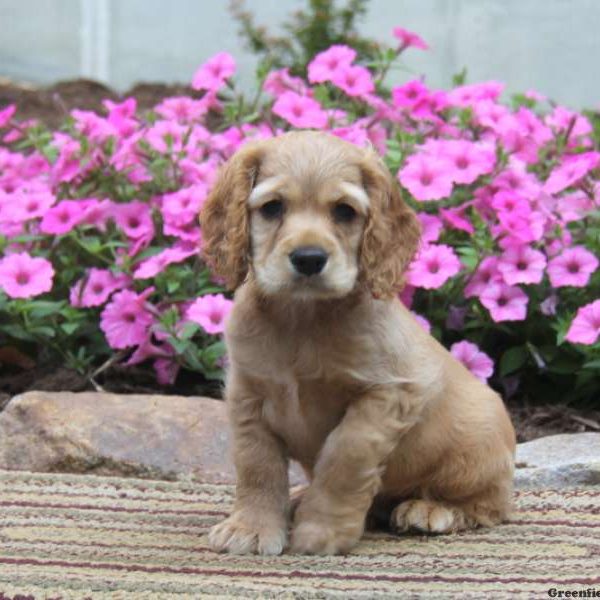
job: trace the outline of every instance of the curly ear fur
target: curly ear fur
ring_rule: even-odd
[[[421,230],[419,221],[411,208],[402,200],[398,184],[392,178],[387,168],[373,150],[369,151],[361,167],[363,183],[371,201],[369,215],[362,241],[361,254],[361,278],[374,296],[380,298],[389,298],[399,292],[404,283],[403,275],[418,248]]]
[[[202,209],[200,216],[200,222],[202,234],[202,256],[215,275],[223,279],[229,289],[235,289],[243,282],[248,272],[250,256],[249,216],[246,203],[257,176],[262,156],[262,145],[258,143],[249,143],[240,150],[221,168],[217,180]]]

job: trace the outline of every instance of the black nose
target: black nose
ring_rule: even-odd
[[[289,256],[291,262],[297,272],[306,276],[316,275],[322,271],[327,261],[328,257],[327,253],[322,248],[313,246],[300,247],[291,252]]]

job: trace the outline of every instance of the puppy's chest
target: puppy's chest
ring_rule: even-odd
[[[313,466],[319,452],[330,432],[339,424],[355,394],[350,388],[324,380],[315,379],[305,380],[292,378],[286,383],[272,383],[267,385],[268,392],[263,405],[263,415],[269,426],[284,442],[291,457],[297,460],[309,469]]]

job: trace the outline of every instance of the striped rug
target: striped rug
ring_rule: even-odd
[[[172,598],[420,598],[512,598],[519,597],[548,598],[548,590],[600,590],[600,489],[520,492],[517,499],[518,509],[511,523],[492,529],[438,537],[413,536],[397,537],[382,533],[368,535],[350,555],[343,557],[317,557],[286,555],[279,557],[245,557],[215,554],[207,547],[206,530],[228,513],[234,489],[224,485],[205,485],[85,476],[0,472],[0,600]]]

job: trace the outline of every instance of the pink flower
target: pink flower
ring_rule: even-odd
[[[544,186],[544,191],[550,194],[556,193],[570,187],[581,179],[591,170],[597,167],[600,160],[600,154],[597,152],[588,152],[570,157],[564,160],[562,164],[554,169]]]
[[[448,197],[452,192],[452,179],[449,174],[448,163],[437,158],[422,154],[416,154],[408,158],[405,165],[398,173],[398,179],[403,186],[408,189],[415,199],[423,201],[436,200]]]
[[[104,333],[110,346],[115,349],[122,349],[141,344],[147,339],[150,328],[154,321],[154,317],[148,309],[146,301],[147,297],[154,289],[150,288],[142,294],[138,294],[130,290],[119,291],[106,306],[101,314],[100,327]]]
[[[424,317],[418,314],[411,311],[411,313],[417,322],[427,333],[431,333],[431,325],[429,321]]]
[[[600,299],[593,302],[580,308],[575,316],[565,337],[566,340],[575,343],[590,345],[596,342],[600,334]]]
[[[115,221],[129,239],[152,238],[154,234],[154,226],[149,206],[143,202],[135,201],[124,204],[115,205]]]
[[[164,270],[168,265],[181,262],[197,253],[197,249],[194,245],[188,244],[186,245],[177,245],[172,248],[168,248],[155,255],[148,258],[140,262],[133,274],[134,279],[145,279],[153,277]]]
[[[207,61],[195,72],[192,82],[192,87],[197,90],[203,90],[216,91],[220,89],[228,78],[234,74],[236,66],[233,57],[229,54],[225,52],[220,52]]]
[[[466,205],[447,209],[440,209],[440,213],[444,221],[451,227],[468,233],[473,234],[475,230],[472,224],[466,215]]]
[[[72,287],[70,291],[70,304],[77,307],[90,307],[99,306],[105,303],[113,292],[126,286],[129,282],[129,278],[123,274],[119,275],[114,275],[111,271],[104,269],[91,268],[85,277],[76,282]]]
[[[172,358],[160,358],[154,361],[153,365],[157,378],[157,382],[161,385],[172,385],[174,384],[178,373],[180,369],[180,365]]]
[[[8,216],[11,222],[22,222],[36,218],[43,217],[56,202],[56,198],[52,192],[42,189],[38,190],[33,190],[29,191],[25,190],[18,190],[13,193],[7,201],[7,210],[0,216],[0,220],[4,220]]]
[[[273,113],[288,121],[293,126],[299,128],[315,128],[319,129],[325,127],[327,123],[327,115],[320,105],[317,101],[305,96],[301,96],[293,92],[285,92],[277,99],[272,108]]]
[[[479,296],[486,290],[491,283],[499,283],[503,279],[498,270],[498,257],[494,256],[488,256],[482,260],[467,284],[464,289],[464,296],[468,298]]]
[[[393,36],[397,38],[401,43],[400,50],[403,50],[410,47],[426,50],[430,48],[428,45],[419,35],[401,27],[395,27],[393,30]]]
[[[199,213],[202,205],[207,195],[207,186],[203,184],[197,184],[163,196],[161,208],[165,221],[172,225],[181,226],[197,219]]]
[[[407,274],[407,279],[408,283],[416,287],[428,289],[436,289],[442,286],[450,278],[458,273],[461,268],[461,264],[457,256],[452,248],[446,245],[436,245],[432,244],[427,246],[422,247],[409,267]]]
[[[577,247],[567,248],[560,254],[551,260],[548,265],[548,275],[552,286],[556,288],[565,286],[584,287],[588,284],[591,276],[598,268],[599,262],[596,256],[582,246],[575,246]]]
[[[5,127],[10,121],[16,111],[16,104],[11,104],[6,107],[0,111],[0,128]]]
[[[185,96],[180,97],[172,97],[164,99],[161,103],[156,106],[154,110],[165,119],[170,120],[174,120],[180,123],[185,124],[198,120],[206,114],[208,107],[202,100],[195,100]]]
[[[348,95],[353,97],[362,96],[369,94],[375,89],[371,74],[366,68],[359,66],[349,66],[336,71],[331,80],[333,84],[340,88]]]
[[[443,223],[440,218],[420,211],[417,215],[422,227],[421,240],[425,244],[437,241],[443,228]]]
[[[494,148],[478,143],[475,143],[462,140],[451,140],[446,142],[442,151],[442,155],[448,162],[452,169],[449,172],[450,176],[454,182],[462,184],[468,184],[473,183],[476,179],[482,175],[490,173],[494,168],[496,161],[496,157]]]
[[[40,230],[44,233],[48,234],[61,235],[67,233],[81,223],[85,215],[84,207],[77,201],[69,200],[63,200],[55,206],[49,209],[45,214],[40,225]]]
[[[479,349],[477,345],[467,341],[462,341],[453,344],[450,349],[451,354],[465,366],[475,376],[485,384],[489,377],[493,374],[494,366],[493,360],[485,353]]]
[[[207,333],[212,334],[218,334],[223,332],[225,328],[225,320],[232,308],[233,302],[227,299],[221,294],[207,294],[196,299],[189,307],[186,313],[186,318],[191,321],[200,324]]]
[[[28,298],[42,294],[51,290],[53,283],[54,270],[52,264],[44,258],[31,256],[25,252],[7,255],[0,260],[0,286],[10,298]]]
[[[348,46],[342,45],[333,45],[325,51],[318,53],[308,65],[308,79],[310,83],[320,83],[328,81],[332,81],[338,70],[344,70],[351,66],[356,57],[356,51]]]
[[[455,88],[449,92],[448,97],[450,104],[467,108],[483,100],[491,100],[496,101],[504,89],[504,84],[496,81],[490,81],[464,85]]]
[[[412,107],[420,101],[428,96],[429,92],[428,88],[421,82],[423,81],[417,79],[406,83],[406,84],[392,88],[392,99],[395,106],[400,107]]]
[[[288,67],[273,71],[268,74],[263,84],[263,89],[274,97],[277,97],[287,91],[292,91],[302,95],[307,95],[308,91],[307,87],[303,79],[290,75]]]
[[[498,265],[498,269],[502,275],[504,282],[509,285],[514,285],[520,283],[530,284],[541,282],[546,264],[546,259],[543,253],[528,246],[523,245],[508,248],[501,256]]]
[[[524,320],[527,312],[528,296],[518,287],[509,286],[503,283],[492,283],[481,293],[480,298],[481,303],[488,309],[492,318],[495,322]]]

